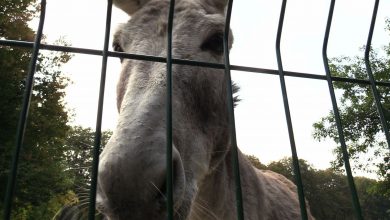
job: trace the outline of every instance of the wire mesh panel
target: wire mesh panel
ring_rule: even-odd
[[[185,65],[221,69],[225,70],[225,77],[227,84],[227,89],[229,121],[230,142],[232,146],[232,158],[235,183],[237,215],[237,219],[241,220],[245,219],[240,176],[234,110],[231,70],[236,70],[255,73],[278,75],[279,77],[292,155],[294,172],[298,193],[302,219],[308,219],[307,207],[306,207],[304,191],[295,142],[285,77],[294,77],[326,81],[328,86],[337,127],[339,141],[341,146],[343,158],[356,219],[363,219],[361,208],[349,161],[349,156],[333,83],[338,82],[346,82],[371,86],[382,127],[384,131],[388,146],[390,147],[390,135],[377,86],[390,87],[390,82],[379,82],[374,79],[369,61],[373,32],[380,0],[376,0],[365,50],[365,60],[368,76],[368,80],[339,77],[335,77],[331,75],[327,53],[328,42],[335,4],[335,0],[331,0],[325,32],[322,51],[323,61],[326,74],[325,76],[315,74],[287,71],[283,69],[282,57],[280,49],[284,18],[287,7],[287,0],[282,1],[276,38],[276,58],[278,66],[278,70],[244,66],[230,65],[229,52],[229,40],[230,23],[233,6],[233,0],[229,0],[227,5],[223,41],[224,64],[204,62],[172,58],[172,40],[174,21],[175,0],[170,0],[167,28],[167,57],[161,57],[108,51],[112,9],[112,0],[108,0],[106,16],[106,23],[103,50],[97,50],[82,48],[41,44],[43,26],[45,19],[46,0],[41,0],[41,8],[40,19],[35,42],[28,42],[12,40],[0,39],[1,46],[32,48],[32,55],[26,85],[22,108],[19,120],[14,151],[4,204],[4,219],[7,220],[11,218],[12,203],[19,162],[20,152],[23,145],[23,139],[30,102],[39,50],[59,51],[102,56],[102,64],[94,146],[93,151],[93,164],[89,208],[89,220],[95,219],[95,210],[96,194],[101,135],[104,92],[108,57],[113,57],[154,62],[166,63],[166,87],[167,91],[166,110],[166,166],[167,219],[174,219],[173,185],[172,140],[172,65]]]

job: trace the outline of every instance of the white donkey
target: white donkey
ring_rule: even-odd
[[[98,184],[97,207],[109,220],[161,220],[166,218],[165,194],[166,170],[166,118],[166,63],[161,63],[123,59],[121,74],[117,89],[117,103],[120,114],[116,130],[100,157]],[[173,65],[173,155],[174,177],[174,219],[183,220],[236,219],[235,183],[232,171],[231,148],[228,125],[227,100],[224,70],[181,65]],[[176,0],[173,34],[173,57],[176,58],[223,63],[222,39],[225,20],[224,15],[226,0]],[[301,219],[296,186],[283,176],[269,171],[262,171],[255,169],[240,151],[239,156],[245,220],[270,219],[274,220]],[[169,0],[114,0],[115,5],[129,14],[131,18],[127,24],[121,25],[114,37],[114,49],[131,53],[152,55],[166,57],[166,31]],[[309,219],[313,219],[309,211]]]

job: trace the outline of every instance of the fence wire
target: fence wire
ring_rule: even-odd
[[[281,38],[283,27],[284,16],[286,9],[287,0],[282,0],[276,43],[276,55],[278,66],[278,70],[234,65],[230,65],[228,47],[230,24],[233,0],[229,0],[226,12],[225,28],[223,41],[224,51],[224,64],[204,62],[172,58],[172,29],[174,21],[174,12],[175,0],[170,1],[167,30],[167,57],[150,56],[120,52],[108,51],[108,46],[111,22],[112,0],[108,0],[106,20],[106,25],[103,50],[99,50],[46,44],[41,44],[42,34],[45,18],[46,0],[41,0],[41,9],[38,29],[34,42],[0,39],[0,46],[32,48],[32,55],[26,82],[25,92],[17,129],[16,142],[11,163],[11,171],[9,175],[4,203],[4,219],[9,220],[11,215],[13,195],[16,182],[20,151],[23,145],[23,141],[33,84],[39,50],[45,50],[78,53],[83,54],[102,56],[102,65],[94,145],[93,152],[93,161],[92,178],[90,194],[89,220],[93,220],[95,216],[95,207],[99,152],[101,141],[101,129],[107,61],[107,57],[115,57],[145,61],[166,63],[167,67],[167,141],[166,145],[167,151],[167,204],[168,212],[167,219],[173,219],[173,191],[172,186],[173,182],[172,159],[172,65],[176,64],[205,67],[225,70],[225,75],[227,82],[227,90],[231,144],[233,152],[233,172],[235,176],[236,192],[237,219],[243,220],[244,216],[237,149],[232,90],[231,70],[237,70],[250,73],[270,74],[279,76],[292,154],[294,170],[297,186],[302,219],[308,220],[305,199],[295,143],[287,91],[284,77],[295,77],[327,81],[329,89],[345,166],[356,218],[363,219],[350,165],[349,158],[333,84],[335,82],[342,82],[353,83],[371,86],[378,112],[388,145],[390,149],[390,137],[388,125],[383,113],[383,109],[377,86],[390,87],[390,82],[379,82],[374,79],[371,68],[369,58],[374,27],[380,0],[375,0],[365,53],[365,60],[368,76],[367,80],[332,76],[329,67],[329,61],[327,55],[327,49],[329,36],[335,4],[335,0],[330,0],[330,5],[323,44],[322,54],[326,76],[308,73],[285,71],[283,67],[280,49]]]
[[[333,84],[331,80],[331,73],[329,67],[329,63],[327,55],[327,49],[330,29],[332,22],[333,15],[335,3],[335,0],[331,0],[331,2],[328,17],[325,34],[322,53],[323,55],[323,60],[327,78],[328,85],[332,103],[333,111],[336,123],[339,136],[339,140],[341,147],[344,163],[347,175],[348,182],[352,197],[353,205],[355,210],[355,214],[357,219],[363,219],[359,202],[358,196],[355,185],[350,165],[349,160],[348,152],[346,144],[340,116],[338,108],[334,89]]]
[[[301,174],[299,166],[299,161],[296,148],[292,122],[287,92],[283,67],[280,46],[283,27],[284,19],[286,8],[287,0],[283,0],[282,2],[277,32],[276,43],[276,52],[279,74],[280,82],[283,99],[284,108],[289,137],[292,155],[293,169],[297,186],[298,196],[300,207],[302,220],[308,220],[304,194]]]
[[[39,24],[37,32],[33,46],[32,55],[26,82],[25,84],[25,88],[22,107],[17,128],[16,137],[16,146],[15,146],[12,158],[11,171],[9,175],[5,197],[4,206],[4,219],[10,219],[11,214],[12,200],[13,194],[15,187],[17,175],[17,171],[19,162],[19,158],[23,142],[26,125],[27,118],[30,104],[32,91],[33,87],[34,77],[41,42],[46,10],[46,0],[41,0],[41,10]]]

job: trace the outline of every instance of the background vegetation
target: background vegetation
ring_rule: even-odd
[[[21,156],[14,201],[13,205],[14,209],[12,219],[50,219],[54,212],[65,202],[71,201],[75,198],[71,191],[73,177],[68,172],[64,172],[67,162],[63,159],[65,138],[70,129],[67,124],[69,117],[63,102],[64,92],[68,79],[61,73],[61,66],[70,59],[69,55],[61,53],[48,53],[39,56],[39,60],[30,109],[30,113]],[[0,186],[0,197],[4,198],[12,153],[15,143],[16,126],[21,107],[25,79],[31,54],[30,50],[1,46],[0,51]],[[0,38],[32,41],[35,33],[30,29],[27,22],[31,20],[37,11],[35,1],[29,0],[14,1],[8,0],[0,0]],[[2,210],[3,200],[0,201],[0,210]]]
[[[338,103],[346,141],[348,146],[348,150],[355,169],[364,170],[368,172],[375,172],[383,178],[390,178],[390,149],[386,142],[376,105],[371,88],[371,86],[353,83],[346,83],[336,82],[334,85],[340,97]],[[340,57],[332,59],[330,67],[333,76],[346,77],[360,79],[368,79],[365,63],[363,57],[356,56],[352,58],[348,57]],[[383,82],[390,82],[390,44],[377,51],[372,50],[370,56],[370,62],[375,80]],[[338,144],[338,134],[333,113],[330,111],[328,116],[321,118],[318,122],[313,125],[314,129],[314,137],[319,140],[329,138],[333,140]],[[390,87],[377,86],[379,92],[382,105],[387,124],[390,123]],[[334,151],[336,157],[332,164],[333,169],[341,169],[343,166],[343,162],[341,150],[339,146],[335,146]],[[390,20],[387,20],[385,29],[390,33]],[[368,158],[364,161],[360,158]]]
[[[310,205],[311,212],[316,218],[325,220],[330,219],[355,219],[353,207],[347,179],[343,172],[331,168],[324,170],[318,170],[314,168],[304,160],[299,160],[302,177],[302,181],[304,185],[304,193]],[[383,189],[385,182],[362,177],[355,177],[355,181],[362,209],[365,219],[385,220],[390,218],[390,198]],[[285,158],[281,160],[272,162],[267,165],[261,164],[259,160],[253,156],[248,156],[253,165],[260,169],[268,169],[283,175],[295,183],[293,171],[292,158]]]
[[[69,82],[60,68],[72,58],[68,53],[41,53],[39,60],[23,149],[21,156],[17,182],[13,205],[12,219],[52,219],[54,215],[60,216],[59,210],[66,205],[66,211],[76,207],[79,214],[85,209],[87,192],[89,186],[91,157],[94,134],[91,129],[68,125],[72,115],[64,104],[65,89]],[[335,83],[342,95],[339,103],[350,154],[356,165],[354,169],[366,169],[376,173],[381,177],[377,180],[360,177],[355,178],[364,214],[367,219],[390,219],[390,160],[389,150],[384,140],[372,96],[370,88],[355,84]],[[4,198],[6,184],[10,168],[10,162],[15,142],[16,125],[20,111],[25,79],[31,54],[30,50],[13,47],[0,46],[0,186],[0,198]],[[335,158],[330,169],[316,170],[304,160],[300,161],[306,196],[317,219],[353,219],[353,211],[346,179],[343,173],[341,155],[338,146],[335,146]],[[38,12],[35,0],[0,0],[0,39],[11,39],[32,41],[35,34],[27,24]],[[362,58],[349,58],[343,57],[332,60],[332,71],[334,75],[346,77],[367,78]],[[390,47],[385,47],[379,54],[373,51],[371,59],[376,79],[389,82],[390,74]],[[282,174],[294,181],[290,157],[264,165],[255,156],[248,156],[252,163],[260,169],[269,169]],[[316,139],[331,138],[338,144],[333,115],[331,112],[314,125]],[[387,120],[390,121],[390,88],[379,87]],[[111,132],[103,132],[102,146],[106,144]],[[359,160],[362,154],[369,154],[368,162]],[[2,216],[3,200],[0,200],[0,213]]]

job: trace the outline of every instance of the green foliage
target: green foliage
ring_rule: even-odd
[[[34,32],[30,28],[27,22],[33,18],[36,13],[36,0],[17,0],[19,1],[11,0],[0,0],[0,6],[1,4],[0,13],[0,37],[3,37],[11,39],[21,40],[32,41],[34,36]]]
[[[336,82],[334,85],[340,95],[339,106],[340,114],[350,157],[353,162],[355,169],[364,170],[370,172],[376,171],[381,177],[390,181],[390,156],[389,147],[385,140],[382,127],[373,94],[370,86],[353,83]],[[368,79],[367,71],[363,57],[356,57],[352,58],[344,57],[339,57],[331,60],[330,68],[333,76],[347,77],[361,79]],[[390,47],[388,46],[383,48],[382,55],[375,51],[371,51],[370,62],[374,76],[377,81],[390,81]],[[330,138],[339,144],[334,115],[331,111],[328,116],[324,117],[318,122],[313,125],[314,129],[314,137],[319,140],[326,138]],[[390,121],[390,88],[378,86],[377,88],[380,94],[381,103],[383,107],[385,117],[389,125]],[[340,147],[336,147],[334,150],[336,158],[332,163],[334,168],[342,169],[343,165],[342,153]],[[390,19],[387,23],[387,28],[390,32]]]
[[[338,171],[331,168],[324,170],[319,170],[315,169],[304,160],[299,160],[300,167],[305,196],[309,203],[311,212],[317,220],[338,219],[354,219],[354,211],[347,181],[346,176]],[[355,181],[360,201],[365,219],[390,219],[390,196],[384,194],[381,190],[385,181],[378,181],[362,177],[356,177]],[[272,162],[264,168],[282,174],[295,183],[295,178],[293,173],[292,158],[284,158],[284,159]],[[254,157],[250,160],[254,166],[257,166],[258,159]]]
[[[78,126],[76,126],[71,128],[71,129],[67,136],[65,144],[65,150],[66,148],[65,156],[67,164],[67,171],[71,172],[77,186],[84,187],[88,186],[91,179],[90,175],[92,171],[91,169],[92,165],[92,156],[94,144],[95,132],[90,128],[85,128]],[[107,143],[112,133],[111,131],[103,131],[101,137],[101,145],[100,152]]]
[[[82,207],[79,204],[87,200],[91,169],[91,156],[94,134],[92,130],[79,127],[72,127],[68,125],[69,117],[63,99],[65,95],[65,89],[69,81],[61,71],[62,65],[68,62],[71,57],[65,53],[41,52],[38,58],[38,63],[34,81],[34,88],[31,100],[30,109],[22,152],[20,156],[17,183],[13,201],[12,219],[22,220],[33,219],[51,219],[64,205]],[[16,127],[20,112],[25,85],[25,81],[31,56],[31,50],[0,46],[0,185],[6,187],[15,140]],[[0,38],[32,41],[35,33],[29,28],[27,24],[36,13],[36,0],[23,0],[19,1],[7,0],[0,0]],[[2,214],[3,200],[5,193],[5,187],[0,187],[0,214]],[[102,146],[107,142],[110,132],[102,132]]]
[[[267,167],[266,165],[262,164],[258,158],[256,156],[252,155],[246,155],[247,159],[251,162],[252,165],[258,169],[266,169]]]
[[[68,80],[63,74],[61,70],[62,65],[70,60],[70,56],[65,53],[55,53],[39,53],[37,69],[35,76],[33,93],[31,99],[30,110],[19,165],[16,188],[14,193],[12,219],[50,219],[56,212],[60,206],[61,201],[66,197],[73,182],[70,175],[64,171],[66,167],[65,152],[65,139],[70,128],[67,124],[69,119],[63,100]],[[22,100],[25,86],[25,82],[32,50],[0,46],[0,185],[5,187],[0,187],[0,211],[2,208],[12,155],[15,144],[16,127],[21,109]],[[28,23],[36,14],[36,0],[0,0],[0,38],[31,41],[36,33],[28,27]]]
[[[14,212],[12,219],[22,220],[29,219],[33,220],[38,219],[52,219],[61,207],[65,204],[73,204],[78,202],[78,198],[77,197],[72,191],[69,191],[62,194],[59,194],[52,197],[48,202],[42,203],[37,207],[33,206],[34,205],[29,204],[19,209],[18,212]]]
[[[57,210],[59,210],[54,219],[86,219],[88,214],[89,202],[89,188],[91,179],[92,165],[92,154],[94,146],[95,132],[90,128],[85,128],[78,126],[74,126],[70,131],[66,139],[65,147],[66,149],[65,156],[67,163],[67,172],[73,176],[74,185],[72,189],[77,195],[77,202],[73,202],[63,203],[64,206]],[[100,152],[107,143],[112,133],[111,131],[103,131],[101,137],[101,145]],[[102,218],[98,213],[96,219]]]

